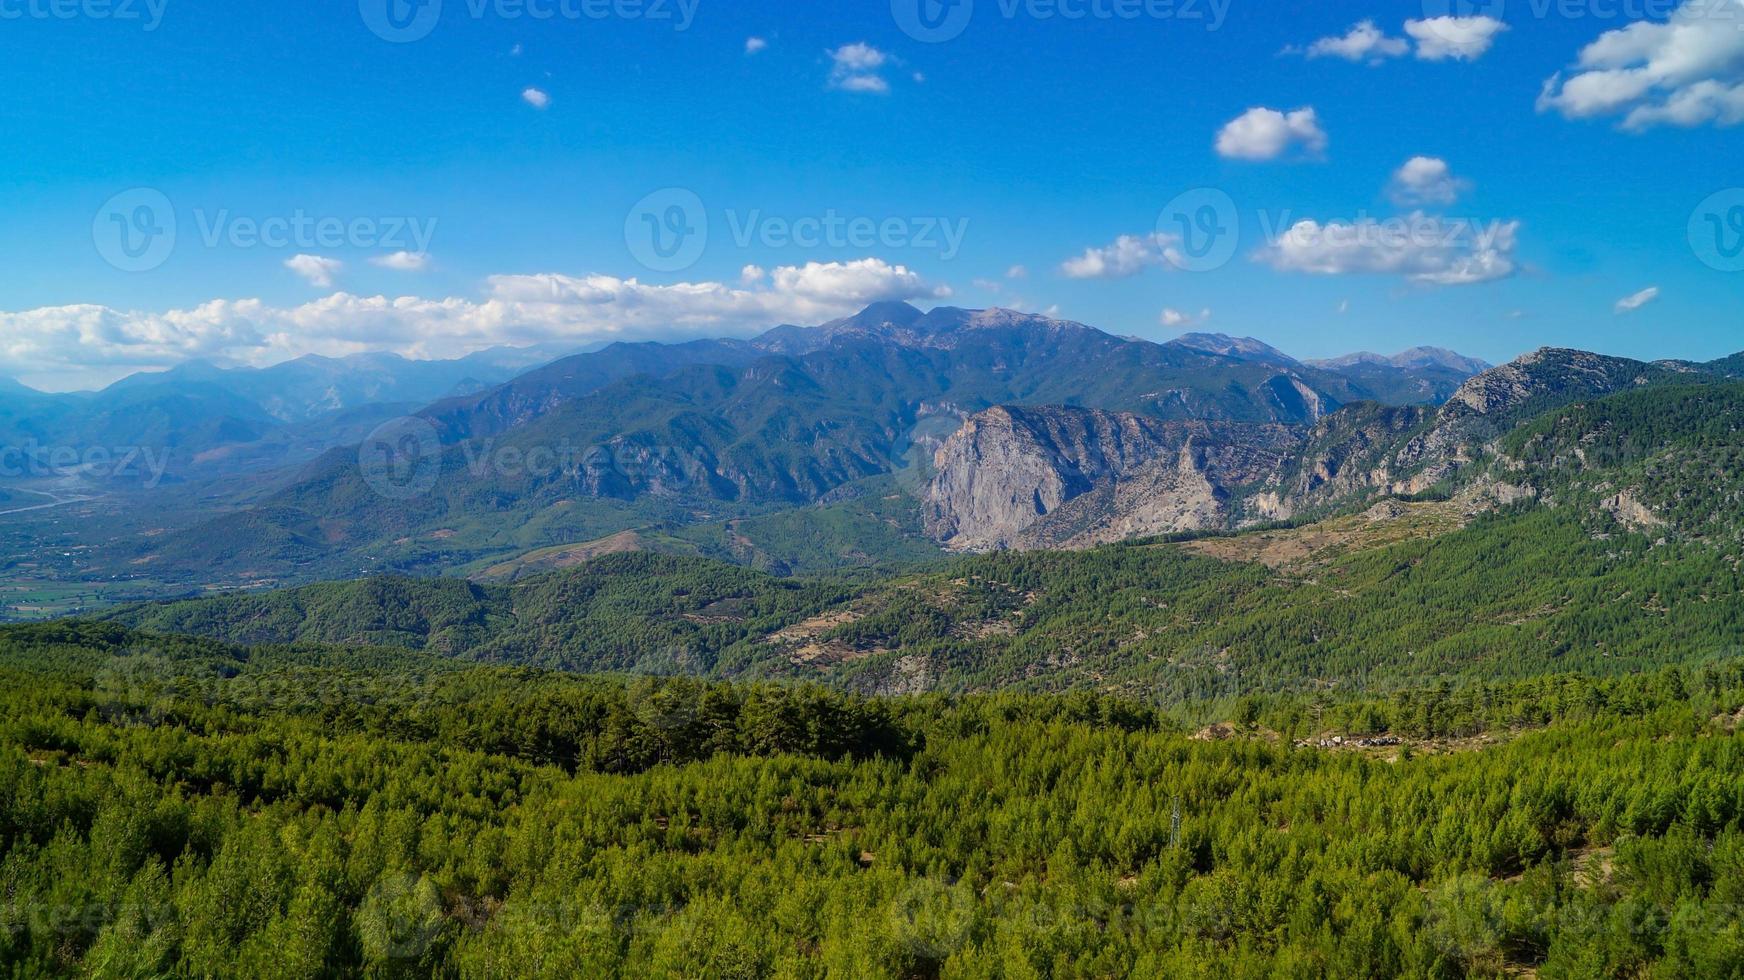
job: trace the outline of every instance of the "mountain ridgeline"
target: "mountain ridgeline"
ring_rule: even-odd
[[[1331,366],[1300,362],[1257,342],[1195,334],[1164,344],[1117,337],[1078,323],[1002,310],[918,309],[903,303],[879,303],[858,314],[815,327],[781,326],[753,340],[702,340],[679,344],[620,344],[562,359],[488,389],[439,401],[417,415],[427,457],[406,462],[430,470],[421,493],[385,499],[371,487],[354,448],[335,449],[295,478],[213,523],[146,543],[129,559],[159,568],[197,565],[245,578],[348,574],[363,570],[442,571],[485,559],[622,532],[732,521],[825,504],[870,480],[897,475],[921,512],[945,440],[978,413],[1010,407],[1112,413],[1172,427],[1133,451],[1144,455],[1164,445],[1206,461],[1218,486],[1229,471],[1275,466],[1300,432],[1353,404],[1433,405],[1450,396],[1478,365],[1452,354],[1389,361],[1368,356]],[[1061,505],[1091,489],[1095,481],[1079,473],[1052,495],[1039,485],[1022,494]],[[1155,518],[1130,522],[1134,530],[1163,530],[1180,523]],[[1096,529],[1073,543],[1107,539],[1113,532]],[[1108,474],[1138,468],[1136,455]],[[939,533],[934,540],[957,545],[959,535]],[[842,560],[854,565],[856,548],[849,544]]]
[[[1082,548],[1150,535],[1237,530],[1360,509],[1384,497],[1464,493],[1495,507],[1533,492],[1492,465],[1497,440],[1546,411],[1631,390],[1728,381],[1730,363],[1645,362],[1546,348],[1498,368],[1434,347],[1305,363],[1258,341],[1195,333],[1161,344],[1114,336],[1079,323],[1003,310],[921,309],[885,302],[820,327],[780,326],[752,339],[620,344],[554,361],[496,385],[438,400],[399,424],[415,438],[330,449],[295,473],[245,483],[216,517],[119,543],[107,552],[108,568],[145,569],[167,581],[291,582],[379,573],[470,574],[481,568],[567,548],[586,554],[617,534],[770,569],[878,568],[933,551]],[[371,460],[415,478],[406,493],[372,480]],[[827,552],[802,530],[827,521]]]

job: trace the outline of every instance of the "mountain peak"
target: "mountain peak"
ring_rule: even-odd
[[[1468,357],[1450,349],[1431,346],[1416,346],[1392,356],[1365,351],[1327,359],[1311,360],[1307,362],[1312,366],[1335,370],[1363,365],[1388,366],[1401,369],[1421,369],[1437,367],[1458,371],[1466,375],[1475,375],[1491,368],[1489,363],[1477,358]]]
[[[1447,408],[1463,407],[1483,416],[1551,399],[1565,402],[1584,397],[1604,396],[1638,384],[1660,369],[1639,361],[1566,348],[1543,347],[1505,364],[1487,369],[1467,380],[1449,400]]]
[[[1296,360],[1268,344],[1251,337],[1235,337],[1222,333],[1190,332],[1182,335],[1169,343],[1194,351],[1245,360],[1252,360],[1283,364],[1295,364]]]
[[[906,302],[900,301],[882,301],[870,304],[858,313],[835,323],[866,328],[875,328],[881,326],[909,327],[925,315],[920,309]]]

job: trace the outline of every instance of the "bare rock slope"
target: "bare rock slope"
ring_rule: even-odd
[[[1083,547],[1132,537],[1184,531],[1233,528],[1292,518],[1376,496],[1414,494],[1456,481],[1496,438],[1536,414],[1586,398],[1599,397],[1666,379],[1672,372],[1641,362],[1572,350],[1544,349],[1469,378],[1442,407],[1349,405],[1306,426],[1157,420],[1145,416],[1071,408],[995,408],[972,416],[938,451],[925,505],[928,532],[945,545],[956,550]]]

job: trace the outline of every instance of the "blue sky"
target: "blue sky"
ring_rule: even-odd
[[[1685,35],[1641,30],[1680,16],[1670,0],[1547,7],[1549,0],[1467,5],[1467,16],[1495,15],[1507,29],[1464,36],[1458,54],[1437,53],[1431,24],[1448,2],[1329,4],[1227,0],[1111,17],[1116,0],[1063,0],[1088,16],[1066,20],[1050,0],[978,0],[955,38],[928,44],[904,32],[889,2],[754,4],[702,0],[586,5],[514,0],[446,0],[426,37],[390,44],[369,29],[372,0],[250,5],[189,0],[0,0],[0,263],[0,371],[48,387],[84,386],[195,355],[238,364],[374,348],[441,357],[496,343],[735,334],[888,296],[965,306],[1014,305],[1157,340],[1195,328],[1256,336],[1302,357],[1434,343],[1497,361],[1547,343],[1646,357],[1713,357],[1744,348],[1744,273],[1690,243],[1692,223],[1729,245],[1743,182],[1744,44],[1710,23],[1695,74],[1664,74]],[[175,221],[174,248],[144,271],[123,271],[100,248],[115,195],[142,187],[161,195]],[[1185,270],[1164,209],[1181,194],[1203,187],[1225,194],[1241,232],[1229,261],[1207,271]],[[658,226],[676,199],[707,219],[707,242],[677,270],[635,246],[639,202],[672,187],[650,205]],[[1382,224],[1414,213],[1429,224],[1408,242],[1324,252],[1315,238],[1280,247],[1273,229]],[[337,238],[306,230],[262,243],[249,230],[300,216],[344,225]],[[833,217],[881,230],[794,244],[790,231]],[[1397,172],[1413,157],[1427,158],[1428,185],[1401,188]],[[1276,110],[1221,141],[1226,125],[1256,109]],[[1708,0],[1738,19],[1727,29],[1744,38],[1740,0]],[[1307,51],[1329,37],[1357,58]],[[1456,234],[1469,221],[1502,243]],[[1616,95],[1647,72],[1657,86]],[[1378,41],[1349,33],[1367,19]]]

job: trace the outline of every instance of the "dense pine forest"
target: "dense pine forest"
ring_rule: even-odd
[[[1220,725],[1198,730],[1179,713],[1093,693],[866,698],[804,686],[721,685],[681,679],[593,679],[383,648],[243,647],[135,633],[113,624],[53,624],[0,630],[0,960],[8,974],[119,976],[1075,976],[1730,976],[1744,969],[1744,771],[1744,670],[1735,663],[1598,680],[1571,676],[1398,692],[1384,697],[1243,697]]]
[[[1554,409],[1481,448],[1456,482],[1406,496],[1359,496],[1339,509],[1256,530],[1136,540],[1085,550],[934,557],[794,577],[639,535],[634,548],[548,568],[541,557],[477,579],[382,577],[118,608],[97,619],[0,628],[0,969],[13,976],[1402,977],[1744,977],[1744,676],[1737,450],[1744,386],[1696,383],[1632,391]]]

